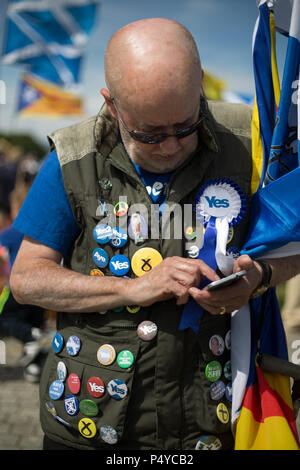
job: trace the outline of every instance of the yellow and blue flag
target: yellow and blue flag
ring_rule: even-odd
[[[283,256],[292,253],[300,253],[300,220],[298,212],[300,201],[298,188],[299,184],[300,169],[298,164],[299,144],[299,99],[295,99],[295,84],[298,84],[300,60],[300,0],[278,0],[274,2],[260,0],[258,4],[259,8],[259,17],[254,31],[253,46],[253,54],[256,95],[252,125],[253,147],[253,163],[252,188],[253,192],[251,226],[242,252],[254,258],[262,256],[266,258]],[[232,359],[234,363],[232,419],[235,431],[235,450],[299,450],[299,442],[293,409],[289,377],[281,373],[267,372],[262,369],[258,359],[260,354],[267,354],[279,359],[288,360],[288,355],[285,335],[275,289],[270,289],[264,297],[251,300],[248,310],[244,309],[243,316],[238,313],[232,319],[232,342],[235,346]],[[275,31],[286,34],[289,38],[282,82],[280,89],[276,64]]]

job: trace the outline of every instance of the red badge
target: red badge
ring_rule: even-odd
[[[91,377],[87,382],[87,388],[89,393],[94,397],[98,398],[102,396],[105,392],[105,386],[103,381],[98,377]]]
[[[70,374],[67,381],[70,392],[74,394],[78,394],[80,390],[80,386],[81,386],[80,380],[77,374],[73,373],[71,374]]]

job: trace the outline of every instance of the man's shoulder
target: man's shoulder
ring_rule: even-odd
[[[240,103],[231,103],[219,101],[208,101],[209,110],[213,117],[216,123],[216,131],[223,132],[232,132],[239,135],[251,136],[252,107],[246,104]]]
[[[104,154],[107,145],[110,150],[116,139],[117,131],[117,126],[114,120],[110,115],[105,104],[103,105],[98,115],[93,116],[80,122],[60,129],[49,134],[48,137],[51,147],[56,149],[56,150],[61,166],[74,160],[79,160],[88,154],[94,153],[98,150],[104,150]]]

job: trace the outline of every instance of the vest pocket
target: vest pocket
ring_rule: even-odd
[[[55,354],[51,351],[45,365],[40,391],[42,428],[50,438],[69,441],[69,445],[81,447],[106,448],[118,447],[118,443],[123,439],[126,415],[134,378],[135,364],[139,351],[139,341],[117,331],[109,338],[100,334],[95,335],[85,331],[85,334],[74,326],[72,330],[68,328],[60,331],[65,341],[62,352]],[[50,390],[53,382],[59,379],[57,367],[60,362],[66,366],[66,374],[63,393],[58,399],[51,398]],[[70,335],[75,335],[81,340],[81,348],[76,356],[70,356],[66,348],[66,343]],[[84,420],[84,424],[90,420],[94,423],[96,431],[95,435],[91,437],[80,434],[79,427],[80,420]],[[101,438],[103,426],[111,426],[119,440],[113,445],[107,442]],[[51,415],[47,402],[51,402],[62,421]],[[103,348],[104,345],[109,345],[109,349]],[[101,346],[103,354],[98,353]],[[74,407],[79,409],[74,412]]]

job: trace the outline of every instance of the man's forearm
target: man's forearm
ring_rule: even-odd
[[[291,256],[291,257],[268,259],[266,256],[265,260],[272,266],[272,271],[271,286],[275,286],[284,282],[298,274],[300,271],[300,255]]]
[[[126,294],[127,290],[126,285],[130,280],[107,276],[90,276],[75,272],[65,268],[50,260],[39,260],[39,262],[32,262],[31,266],[26,268],[22,271],[12,272],[10,284],[13,294],[19,303],[37,305],[50,310],[66,312],[88,312],[103,311],[115,308],[122,305],[128,305],[129,298]]]

